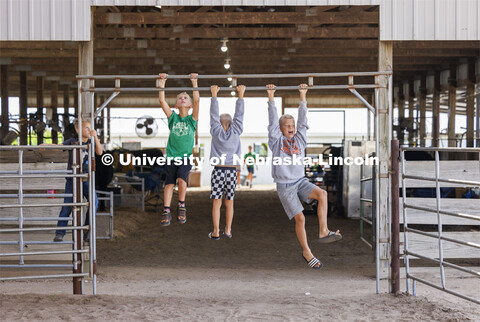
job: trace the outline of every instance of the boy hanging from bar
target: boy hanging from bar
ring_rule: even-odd
[[[246,86],[242,85],[237,86],[238,95],[233,121],[230,114],[223,114],[219,115],[219,107],[217,96],[219,89],[218,85],[214,85],[210,87],[212,93],[210,112],[210,131],[212,138],[210,159],[215,158],[221,159],[223,154],[225,161],[221,164],[215,165],[211,177],[211,186],[212,212],[213,230],[207,236],[214,240],[220,240],[220,213],[223,198],[225,197],[226,219],[226,226],[223,235],[228,238],[232,238],[231,226],[232,226],[234,211],[234,199],[237,182],[237,171],[240,166],[239,159],[241,155],[241,147],[240,136],[243,131],[244,103],[243,99]]]
[[[267,84],[269,121],[268,130],[269,139],[268,144],[273,156],[272,175],[277,186],[277,192],[280,200],[289,219],[295,219],[295,231],[303,251],[302,256],[312,269],[321,269],[323,265],[312,253],[308,245],[305,227],[305,218],[301,201],[308,203],[318,202],[319,237],[318,242],[323,243],[330,243],[341,239],[342,237],[339,231],[334,232],[329,230],[327,224],[327,213],[328,209],[327,192],[311,183],[305,178],[303,161],[305,154],[305,149],[307,142],[307,132],[308,128],[307,115],[307,104],[306,100],[307,84],[301,84],[299,88],[300,100],[298,112],[297,132],[293,116],[286,114],[278,118],[274,99],[275,85]],[[279,158],[280,162],[276,163],[275,158]]]
[[[95,142],[95,153],[98,155],[102,155],[103,149],[96,132],[92,127],[90,121],[82,119],[82,145],[87,145],[91,143],[91,139],[93,138]],[[82,150],[81,154],[82,164],[82,169],[83,173],[88,173],[88,156],[85,150]],[[59,216],[61,218],[65,218],[69,217],[72,211],[72,206],[62,206]],[[73,179],[67,176],[65,186],[65,194],[72,194],[73,190]],[[63,229],[58,229],[54,238],[54,242],[59,242],[63,241],[66,231]],[[89,181],[82,181],[83,189],[83,196],[89,201]],[[62,145],[74,145],[79,144],[79,138],[71,138],[64,141]],[[73,155],[72,154],[76,152],[70,149],[67,169],[72,170]],[[64,220],[59,220],[57,224],[59,228],[67,226],[68,221]],[[83,238],[85,242],[89,242],[90,238],[89,231],[85,231]],[[74,124],[77,135],[79,132],[79,120],[75,118]],[[73,197],[64,197],[64,203],[73,203]],[[89,212],[87,211],[85,219],[85,226],[89,225]],[[96,193],[94,196],[95,200],[95,214],[98,207],[98,201]]]
[[[170,131],[166,151],[167,159],[172,160],[165,165],[166,176],[164,194],[164,209],[161,216],[160,224],[163,226],[169,226],[172,218],[170,208],[174,187],[177,182],[178,186],[177,221],[182,224],[186,222],[186,208],[185,203],[187,184],[187,179],[192,166],[188,158],[192,153],[195,132],[198,120],[200,96],[197,90],[193,91],[193,103],[190,96],[185,92],[178,94],[175,106],[179,110],[178,114],[170,108],[165,99],[165,91],[159,90],[159,100],[162,108],[168,119],[168,126]],[[167,74],[160,72],[160,88],[164,88],[167,80]],[[190,79],[194,88],[198,87],[198,74],[192,73]],[[182,158],[182,163],[174,162],[172,158]],[[189,111],[193,106],[192,113],[190,116]]]

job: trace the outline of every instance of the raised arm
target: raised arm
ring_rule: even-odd
[[[221,124],[219,118],[219,107],[218,105],[217,94],[220,88],[216,85],[214,85],[210,87],[212,96],[210,108],[210,132],[213,136],[217,130],[221,128]]]
[[[168,119],[172,115],[172,111],[165,99],[165,91],[161,90],[159,92],[159,98],[160,104],[163,110],[167,117]],[[160,88],[165,88],[165,86],[167,78],[167,74],[163,73],[161,73],[159,74],[160,78]]]
[[[306,145],[307,135],[307,130],[309,129],[307,115],[307,100],[306,102],[307,85],[305,84],[301,84],[300,87],[299,91],[300,95],[300,101],[298,111],[297,132],[300,137],[305,143]]]
[[[232,124],[232,128],[237,134],[241,134],[243,131],[244,108],[244,93],[246,89],[246,85],[239,85],[238,87],[237,85],[238,98],[236,102],[236,105],[235,112]]]
[[[267,84],[268,101],[268,105],[269,123],[268,127],[269,143],[270,147],[272,145],[270,140],[275,140],[282,136],[280,129],[277,111],[274,99],[275,85],[271,84],[269,84],[268,86]]]
[[[96,130],[92,129],[91,132],[92,137],[94,138],[95,146],[95,153],[98,155],[102,155],[103,153],[103,148],[101,142],[99,140]]]
[[[192,118],[196,121],[198,121],[199,111],[199,109],[200,95],[198,90],[194,90],[193,93],[193,105]],[[192,87],[197,88],[198,86],[198,74],[194,73],[190,73],[190,78],[192,82]]]

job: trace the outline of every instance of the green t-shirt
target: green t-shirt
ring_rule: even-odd
[[[251,154],[250,152],[244,155],[244,159],[246,162],[250,162],[250,163],[253,161],[248,161],[252,158],[256,161],[257,156],[256,154],[252,152]],[[254,167],[253,163],[251,166],[249,163],[246,163],[247,167],[249,168]]]
[[[191,155],[194,143],[195,129],[196,129],[197,121],[194,120],[191,115],[182,118],[180,115],[173,111],[168,121],[168,125],[170,132],[166,151],[167,157],[182,157]]]

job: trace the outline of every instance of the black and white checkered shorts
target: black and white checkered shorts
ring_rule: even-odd
[[[210,199],[222,199],[223,195],[227,199],[232,200],[234,199],[237,182],[237,172],[236,168],[230,167],[215,167],[212,172],[211,181],[211,192]]]

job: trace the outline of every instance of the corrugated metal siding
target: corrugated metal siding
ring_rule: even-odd
[[[227,6],[231,5],[240,6],[272,6],[276,5],[281,6],[293,6],[300,5],[304,6],[309,5],[378,5],[381,0],[302,0],[264,0],[260,1],[256,0],[91,0],[92,6],[137,6],[135,5],[148,6],[162,5],[169,6],[204,6],[213,5],[220,6],[224,5]]]
[[[90,7],[90,0],[0,0],[0,40],[66,40],[83,41],[90,40],[90,26],[91,22]]]

